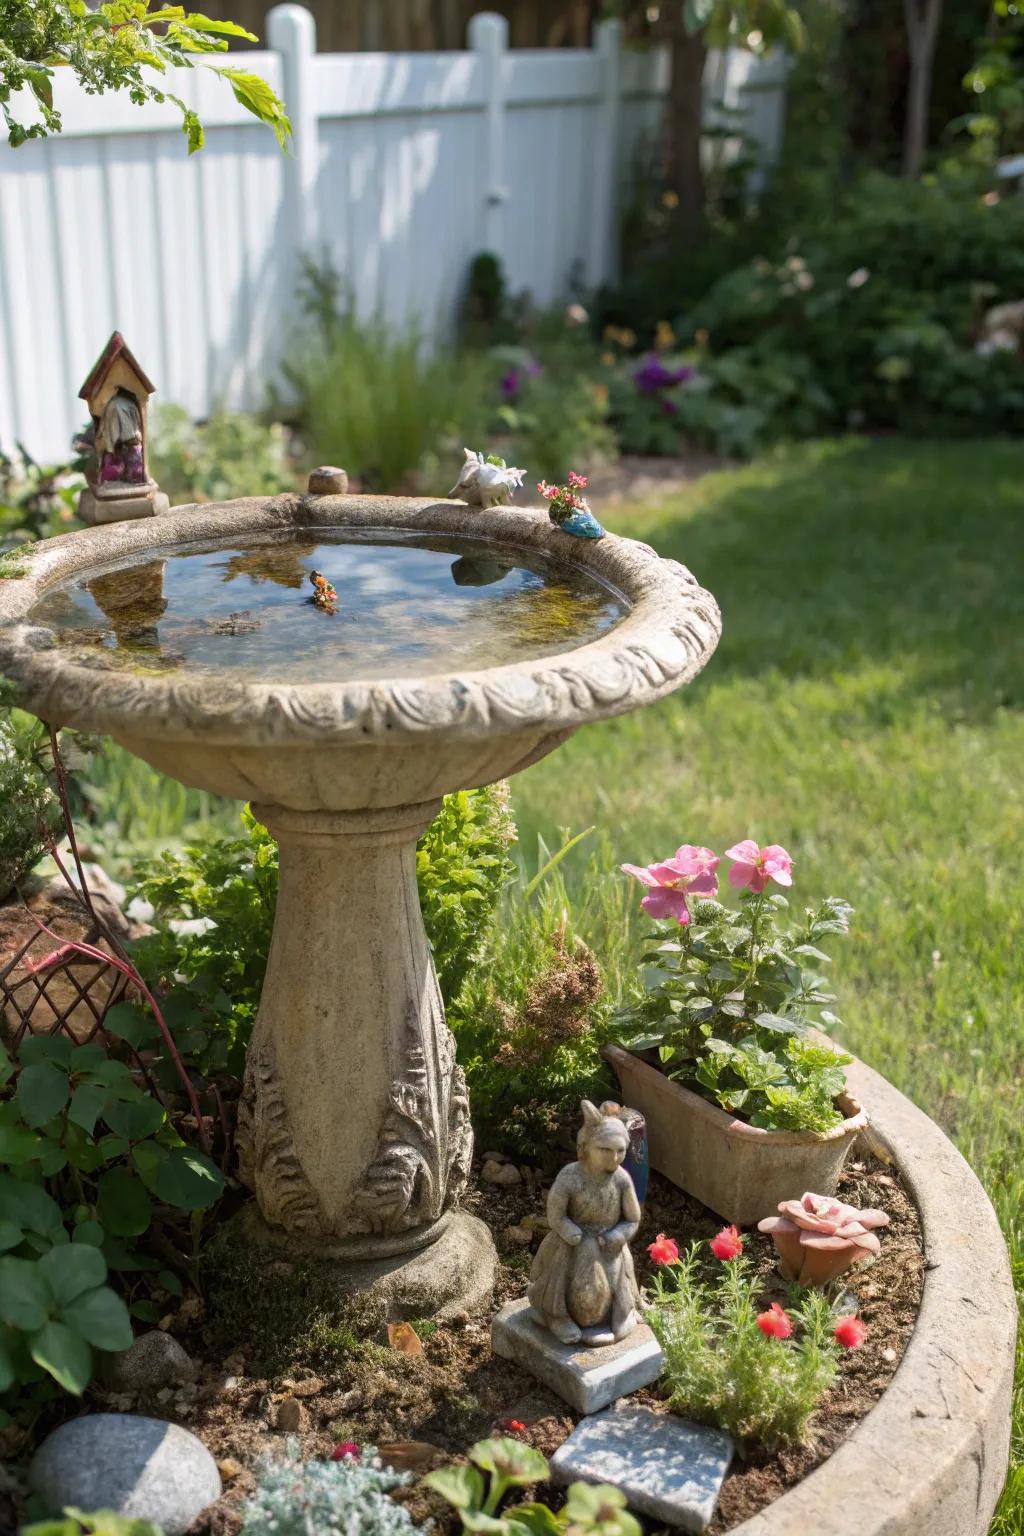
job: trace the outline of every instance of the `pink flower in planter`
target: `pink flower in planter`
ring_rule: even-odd
[[[765,1336],[782,1339],[789,1338],[793,1333],[792,1323],[788,1315],[779,1303],[775,1301],[770,1308],[757,1316],[756,1323],[758,1327]]]
[[[717,893],[717,866],[720,860],[710,849],[683,844],[673,857],[663,862],[643,867],[627,864],[621,866],[624,872],[632,875],[649,889],[640,904],[650,916],[656,918],[672,917],[685,927],[690,917],[686,894],[712,896]]]
[[[806,1286],[823,1285],[848,1269],[861,1257],[880,1252],[880,1241],[872,1229],[889,1225],[890,1218],[885,1212],[873,1209],[861,1210],[829,1197],[806,1192],[801,1199],[779,1202],[780,1215],[768,1217],[758,1223],[759,1231],[771,1233],[778,1253],[780,1269],[785,1277]]]
[[[846,1349],[852,1349],[859,1348],[863,1343],[867,1333],[867,1328],[864,1322],[854,1314],[847,1314],[838,1319],[834,1328],[834,1336],[839,1344]]]
[[[753,839],[746,839],[726,851],[726,856],[735,861],[728,875],[730,884],[738,888],[746,887],[756,894],[762,893],[770,879],[787,888],[792,884],[792,859],[786,850],[779,845],[768,845],[762,849]]]

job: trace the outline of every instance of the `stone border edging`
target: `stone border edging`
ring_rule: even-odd
[[[847,1069],[848,1086],[869,1110],[872,1130],[890,1151],[922,1217],[926,1268],[921,1307],[903,1359],[880,1401],[824,1463],[795,1487],[729,1533],[734,1536],[986,1536],[1007,1472],[1017,1319],[1017,1305],[1006,1246],[993,1209],[974,1172],[937,1125],[898,1090],[858,1060]]]

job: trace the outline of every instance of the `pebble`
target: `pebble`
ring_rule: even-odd
[[[502,1163],[510,1161],[505,1154],[497,1151],[487,1151],[482,1154],[482,1161],[485,1163],[489,1162]]]
[[[296,1397],[287,1397],[277,1405],[275,1416],[275,1426],[278,1430],[293,1433],[304,1429],[308,1423],[308,1415],[301,1402]]]
[[[165,1389],[171,1384],[193,1379],[196,1373],[195,1365],[180,1343],[168,1333],[154,1329],[138,1337],[128,1349],[112,1356],[106,1370],[107,1382],[116,1390],[130,1392],[151,1392],[157,1389]]]
[[[151,1521],[168,1536],[183,1536],[200,1513],[221,1496],[221,1479],[212,1455],[195,1435],[179,1426],[156,1419],[129,1414],[96,1413],[69,1420],[51,1433],[37,1450],[29,1469],[29,1483],[46,1515],[56,1517],[68,1506],[88,1510],[107,1509],[130,1519]]]
[[[513,1164],[507,1163],[499,1164],[493,1161],[489,1161],[484,1164],[481,1177],[484,1181],[495,1185],[506,1186],[518,1185],[522,1180],[519,1171]]]
[[[240,1463],[235,1459],[228,1457],[217,1461],[216,1465],[224,1482],[230,1482],[239,1476],[243,1469]]]
[[[891,1363],[895,1361],[897,1357],[897,1353],[895,1349],[888,1347],[882,1353],[882,1357],[887,1363]]]
[[[523,1225],[513,1225],[504,1229],[503,1235],[506,1240],[516,1245],[527,1246],[532,1242],[533,1230]]]

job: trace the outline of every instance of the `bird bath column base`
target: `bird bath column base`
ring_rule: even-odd
[[[468,1177],[473,1146],[466,1083],[445,1018],[419,905],[416,877],[416,842],[440,806],[435,801],[367,811],[311,812],[257,804],[252,809],[280,843],[280,871],[277,909],[261,1004],[248,1054],[237,1136],[241,1178],[253,1191],[268,1232],[286,1242],[289,1250],[355,1262],[400,1258],[439,1240]]]

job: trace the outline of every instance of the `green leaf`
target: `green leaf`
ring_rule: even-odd
[[[22,1228],[16,1223],[5,1218],[0,1218],[0,1253],[3,1253],[19,1245],[23,1237]]]
[[[44,1275],[59,1306],[63,1308],[78,1296],[103,1284],[107,1273],[106,1262],[98,1247],[83,1243],[73,1243],[50,1251],[38,1261],[39,1269]]]
[[[23,1228],[47,1238],[52,1242],[58,1242],[65,1237],[60,1208],[54,1200],[39,1186],[16,1178],[9,1174],[0,1171],[0,1208],[7,1219],[17,1223]]]
[[[71,1242],[78,1244],[87,1244],[97,1248],[101,1248],[105,1238],[103,1227],[97,1221],[90,1219],[85,1219],[75,1227]]]
[[[756,1027],[772,1033],[794,1036],[804,1033],[804,1026],[794,1019],[766,1012],[756,1015],[754,1022]]]
[[[151,1220],[152,1206],[149,1194],[140,1179],[127,1167],[116,1167],[103,1174],[98,1181],[97,1208],[100,1222],[106,1231],[116,1236],[139,1236],[148,1229]]]
[[[42,1327],[49,1316],[54,1300],[39,1262],[7,1256],[0,1258],[0,1320],[24,1332],[31,1332]]]
[[[19,1059],[23,1067],[44,1062],[56,1063],[69,1069],[75,1048],[73,1042],[63,1034],[26,1036],[19,1049]]]
[[[283,105],[266,81],[257,75],[232,68],[216,66],[217,72],[227,79],[238,102],[260,120],[271,126],[280,145],[283,149],[291,135],[292,129]]]
[[[108,1286],[101,1286],[79,1296],[60,1311],[62,1321],[80,1337],[95,1347],[107,1351],[125,1350],[131,1346],[133,1337],[128,1309],[122,1299]]]
[[[41,1061],[22,1069],[16,1091],[16,1100],[27,1125],[36,1128],[43,1125],[61,1111],[68,1102],[69,1086],[67,1071],[54,1061]]]
[[[238,24],[230,21],[209,18],[201,13],[190,13],[183,17],[184,24],[198,31],[239,38],[253,42],[259,42],[258,37]]]
[[[4,1045],[0,1041],[0,1087],[5,1086],[14,1073],[15,1067]]]
[[[468,1454],[473,1463],[491,1474],[500,1476],[509,1486],[545,1481],[549,1471],[547,1459],[532,1447],[509,1437],[502,1437],[478,1442],[471,1447]]]
[[[223,1176],[215,1164],[203,1154],[188,1147],[176,1147],[170,1149],[158,1169],[152,1187],[160,1199],[186,1210],[207,1209],[223,1195],[224,1183]]]
[[[92,1376],[92,1352],[88,1343],[61,1322],[49,1321],[32,1338],[30,1348],[33,1360],[46,1371],[67,1391],[80,1397]]]
[[[74,1090],[68,1112],[68,1119],[91,1136],[109,1095],[108,1091],[105,1087],[92,1083],[83,1083]]]
[[[166,1113],[161,1103],[153,1097],[144,1097],[136,1102],[121,1102],[111,1105],[104,1114],[104,1119],[112,1131],[130,1141],[139,1141],[151,1135],[163,1125]]]
[[[519,1536],[520,1531],[531,1536],[558,1536],[564,1529],[557,1517],[546,1505],[533,1503],[514,1506],[503,1518],[509,1536]]]
[[[35,1132],[22,1125],[18,1106],[14,1103],[0,1104],[0,1162],[15,1165],[31,1161],[36,1155],[41,1140]]]
[[[159,1038],[159,1029],[151,1013],[137,1005],[122,1002],[116,1005],[104,1017],[104,1029],[136,1048]]]
[[[467,1511],[479,1509],[484,1497],[484,1482],[479,1471],[469,1466],[450,1466],[440,1468],[426,1475],[423,1480],[424,1485],[432,1489],[458,1510]]]
[[[14,1382],[18,1373],[11,1353],[1,1334],[0,1337],[0,1393],[6,1392]]]

